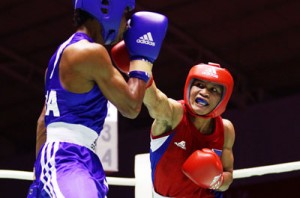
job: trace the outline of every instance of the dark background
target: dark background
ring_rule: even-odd
[[[170,97],[181,100],[186,76],[190,67],[200,62],[216,62],[227,68],[233,74],[235,81],[235,88],[224,117],[229,119],[234,123],[236,131],[236,142],[234,147],[235,161],[235,169],[290,162],[299,160],[300,119],[298,113],[300,109],[300,81],[299,77],[300,71],[300,0],[255,0],[251,1],[183,0],[162,1],[144,0],[137,0],[136,11],[143,10],[159,12],[167,16],[169,20],[168,32],[159,56],[154,66],[154,75],[158,87]],[[0,159],[0,169],[22,170],[31,171],[35,156],[35,132],[36,122],[44,102],[43,89],[43,75],[49,59],[56,47],[73,33],[71,0],[1,0],[0,5]],[[299,197],[300,171],[290,172],[235,180],[231,187],[225,194],[229,198]],[[134,177],[134,158],[136,154],[149,152],[149,129],[152,121],[144,107],[136,120],[130,120],[119,116],[119,172],[108,175],[119,177]],[[0,179],[0,197],[25,197],[30,181]],[[134,197],[134,187],[121,187],[111,186],[109,198]]]

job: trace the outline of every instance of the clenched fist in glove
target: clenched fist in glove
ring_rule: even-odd
[[[111,51],[111,56],[113,61],[115,65],[116,66],[118,67],[120,71],[128,75],[129,74],[130,60],[129,53],[125,45],[125,42],[123,41],[121,41],[114,46]],[[151,86],[153,82],[153,77],[151,77],[147,85],[147,88]]]
[[[152,70],[152,64],[157,58],[163,41],[166,33],[168,24],[168,20],[165,16],[158,13],[141,11],[134,14],[128,22],[128,28],[124,34],[124,41],[120,42],[113,47],[111,51],[111,56],[115,64],[122,72],[127,74],[131,77],[135,78],[139,78],[143,80],[147,83],[147,87],[151,86],[153,81],[153,77],[148,74],[149,69],[145,68],[144,64],[136,64],[132,68],[130,65],[130,61],[137,60],[142,60],[150,63]]]
[[[223,170],[222,163],[218,155],[211,150],[209,149],[201,149],[203,150],[198,150],[193,153],[188,158],[184,163],[182,167],[182,170],[184,174],[196,184],[201,187],[204,188],[215,189],[219,189],[220,187],[223,183]]]
[[[130,55],[130,60],[137,60],[144,59],[152,63],[157,59],[163,41],[167,30],[168,23],[168,19],[164,15],[153,12],[141,11],[132,15],[131,19],[128,22],[128,28],[124,34],[124,41]]]

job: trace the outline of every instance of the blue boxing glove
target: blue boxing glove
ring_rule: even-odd
[[[163,41],[167,30],[168,23],[168,19],[163,15],[157,13],[151,12],[142,11],[134,14],[128,22],[128,28],[124,34],[124,40],[130,56],[130,60],[138,60],[145,59],[152,63],[157,59]]]

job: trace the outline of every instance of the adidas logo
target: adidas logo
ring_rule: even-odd
[[[95,140],[94,141],[90,146],[90,148],[94,151],[95,151],[97,143],[97,139]]]
[[[152,36],[151,32],[147,32],[149,33],[145,34],[137,39],[136,42],[142,44],[150,45],[151,46],[155,46],[155,43]]]
[[[180,141],[182,142],[174,142],[175,145],[185,150],[186,150],[186,142],[184,141]]]
[[[216,78],[218,78],[217,72],[216,72],[215,68],[211,67],[213,68],[209,68],[202,72],[202,74]]]

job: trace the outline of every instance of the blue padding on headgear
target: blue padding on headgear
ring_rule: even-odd
[[[102,34],[104,41],[105,44],[109,44],[113,42],[116,38],[117,37],[121,21],[125,9],[127,8],[130,10],[134,9],[135,5],[135,0],[73,0],[75,10],[76,9],[80,9],[90,14],[98,20],[98,21],[102,26]]]

